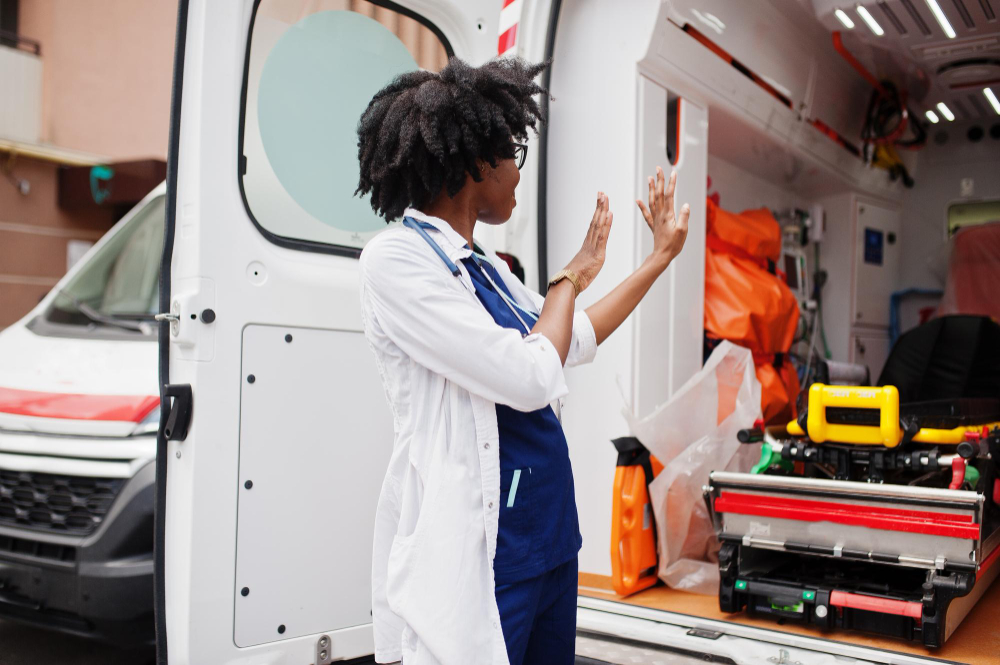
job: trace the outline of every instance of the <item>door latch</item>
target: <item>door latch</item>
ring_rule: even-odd
[[[164,430],[164,435],[167,440],[184,441],[186,438],[191,418],[193,402],[192,390],[190,384],[169,384],[164,387],[164,396],[173,398],[170,410]]]
[[[175,337],[179,334],[180,309],[177,300],[172,301],[170,313],[158,313],[154,315],[154,320],[161,322],[165,321],[169,322],[171,335]]]

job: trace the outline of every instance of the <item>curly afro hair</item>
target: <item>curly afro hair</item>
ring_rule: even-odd
[[[407,206],[423,207],[444,189],[453,198],[463,186],[468,173],[476,182],[483,180],[476,159],[496,167],[499,159],[513,158],[513,141],[526,139],[529,126],[537,132],[536,123],[544,119],[535,95],[548,93],[534,81],[548,63],[530,64],[519,58],[494,59],[476,68],[453,56],[441,72],[416,71],[402,74],[375,95],[360,118],[358,129],[360,179],[355,194],[369,194],[373,210],[388,222],[399,218]]]

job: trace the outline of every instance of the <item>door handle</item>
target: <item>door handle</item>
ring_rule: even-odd
[[[190,384],[169,384],[164,387],[164,396],[173,398],[170,410],[164,429],[164,435],[167,440],[185,441],[187,435],[193,407],[193,396]]]

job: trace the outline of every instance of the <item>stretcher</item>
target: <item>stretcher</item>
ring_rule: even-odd
[[[812,385],[806,407],[781,440],[771,436],[759,422],[738,434],[741,443],[762,443],[761,459],[751,473],[713,472],[703,492],[719,539],[720,609],[807,623],[826,629],[853,629],[919,641],[928,647],[941,647],[1000,572],[1000,423],[1000,400],[990,398],[942,400],[900,406],[897,388]]]
[[[823,628],[850,628],[921,641],[927,647],[938,647],[944,643],[1000,571],[1000,537],[996,516],[988,517],[984,495],[972,491],[750,474],[713,472],[705,495],[722,545],[719,555],[720,581],[720,609],[727,612],[746,611],[814,624]]]

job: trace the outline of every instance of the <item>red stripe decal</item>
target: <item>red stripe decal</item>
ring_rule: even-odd
[[[516,0],[504,0],[503,3],[503,7],[501,8],[505,8],[514,2]]]
[[[856,157],[861,157],[860,150],[819,119],[814,119],[810,121],[812,125],[826,136]]]
[[[515,24],[499,36],[497,53],[502,54],[511,48],[516,44],[516,37],[518,25]]]
[[[831,591],[830,598],[830,604],[834,606],[908,617],[920,621],[922,617],[922,603],[897,600],[850,593],[838,591]]]
[[[761,77],[744,65],[721,47],[695,28],[686,22],[682,29],[722,59],[727,62],[789,108],[794,110],[794,105],[790,99]]]
[[[828,521],[841,524],[885,530],[943,536],[974,540],[980,536],[980,526],[971,522],[971,516],[924,511],[909,510],[811,500],[791,499],[770,496],[723,492],[714,503],[716,512],[761,516],[812,522]]]
[[[159,396],[136,396],[69,394],[31,391],[0,387],[0,412],[37,417],[85,420],[141,422],[159,403]]]

